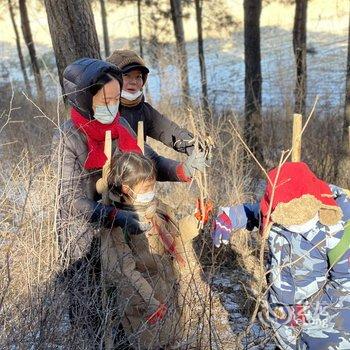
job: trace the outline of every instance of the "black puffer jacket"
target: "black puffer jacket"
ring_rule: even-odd
[[[192,143],[193,135],[186,129],[182,128],[162,114],[160,113],[142,98],[141,102],[137,105],[132,107],[121,105],[120,110],[122,115],[127,121],[135,132],[137,132],[138,121],[144,121],[145,141],[147,136],[159,141],[178,152],[189,154],[191,154],[194,148],[193,141]]]
[[[61,247],[71,262],[85,255],[90,248],[91,242],[94,235],[94,228],[101,226],[108,225],[108,216],[113,208],[100,203],[101,196],[96,192],[96,182],[101,176],[101,169],[88,170],[83,167],[88,154],[88,149],[86,135],[76,128],[72,121],[68,119],[55,134],[54,139],[55,158],[59,180],[57,228]],[[65,93],[69,96],[68,101],[87,118],[93,118],[92,105],[92,97],[87,88],[97,81],[103,73],[120,74],[115,66],[102,61],[91,59],[81,59],[66,68],[64,75],[64,81]],[[182,164],[176,161],[159,156],[151,147],[145,144],[145,155],[154,161],[157,171],[157,181],[185,181],[182,170]],[[134,133],[125,119],[120,118],[120,123],[136,137]],[[113,140],[113,153],[120,152],[118,146],[118,140]],[[94,227],[90,224],[95,223]]]

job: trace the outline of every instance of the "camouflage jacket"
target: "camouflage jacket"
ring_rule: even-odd
[[[268,276],[268,282],[271,287],[269,294],[271,301],[291,305],[302,303],[324,287],[328,281],[335,282],[339,288],[350,291],[350,248],[333,267],[329,266],[328,253],[340,240],[344,232],[344,224],[350,220],[350,198],[343,190],[338,187],[330,185],[337,203],[343,211],[343,218],[334,226],[325,226],[318,222],[314,228],[302,234],[293,232],[280,225],[273,224],[269,234],[268,241],[269,252],[267,264]],[[244,228],[251,230],[259,225],[259,203],[243,204],[230,208],[227,212],[230,217],[234,230]]]

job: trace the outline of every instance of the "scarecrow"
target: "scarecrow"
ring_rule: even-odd
[[[350,215],[350,199],[349,192],[318,179],[304,162],[288,162],[268,172],[269,179],[261,203],[243,204],[232,207],[221,207],[215,221],[215,228],[212,234],[214,244],[219,247],[221,243],[228,244],[232,231],[243,228],[251,230],[258,226],[262,235],[266,235],[268,244],[267,275],[267,297],[266,301],[268,308],[264,321],[272,327],[278,345],[283,349],[291,350],[298,349],[350,349],[350,229],[349,225]]]

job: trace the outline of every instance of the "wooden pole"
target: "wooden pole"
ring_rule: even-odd
[[[112,154],[112,144],[111,131],[107,130],[105,134],[104,152],[107,158],[107,159],[102,169],[102,176],[96,183],[96,191],[102,195],[102,200],[103,204],[108,205],[110,204],[108,193],[108,176],[110,169],[110,165]],[[105,329],[103,341],[104,345],[104,349],[108,350],[112,350],[113,348],[112,330],[111,325],[112,324],[111,315],[108,304],[108,297],[107,293],[105,272],[102,266],[101,276],[102,292],[102,305],[104,313],[105,321]],[[103,254],[106,254],[107,250],[108,242],[110,231],[106,229],[102,229],[100,239],[101,239],[100,246],[101,261],[103,261]]]
[[[107,130],[105,135],[104,152],[107,158],[107,159],[102,169],[102,176],[96,183],[96,189],[98,193],[103,195],[102,196],[103,204],[109,205],[108,192],[108,183],[107,181],[108,177],[111,158],[112,152],[112,146],[111,131]]]
[[[144,126],[143,121],[139,121],[138,123],[137,136],[137,143],[143,154],[144,154]]]
[[[302,115],[300,114],[294,114],[293,119],[293,128],[292,145],[293,149],[292,150],[292,162],[300,162],[301,158],[301,141],[302,121]]]

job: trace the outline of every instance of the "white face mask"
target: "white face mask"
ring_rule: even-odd
[[[96,106],[95,109],[94,118],[103,124],[111,124],[114,120],[119,109],[119,101],[118,103],[111,105]]]
[[[129,186],[129,190],[133,193],[133,199],[134,203],[148,203],[152,201],[154,199],[155,195],[155,187],[150,191],[145,193],[135,194],[135,193]]]
[[[137,98],[143,94],[143,92],[144,91],[140,90],[137,92],[133,93],[123,90],[122,89],[121,97],[122,97],[130,101],[133,101],[137,99]]]
[[[137,203],[147,203],[151,202],[154,198],[155,196],[155,192],[153,191],[145,193],[135,195],[134,202]]]

